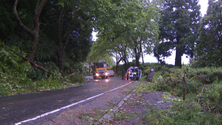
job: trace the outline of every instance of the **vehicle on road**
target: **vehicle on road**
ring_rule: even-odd
[[[96,62],[92,63],[94,64],[92,68],[93,74],[93,78],[96,79],[100,78],[105,79],[109,78],[108,77],[107,66],[106,62]]]
[[[108,70],[108,73],[109,77],[114,77],[114,71],[112,70]]]
[[[135,80],[133,81],[140,79],[142,76],[142,70],[141,70],[137,67],[129,67],[127,70],[126,74],[127,80]]]

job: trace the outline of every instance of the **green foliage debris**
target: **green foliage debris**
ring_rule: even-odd
[[[142,91],[151,90],[161,91],[164,92],[168,92],[177,97],[176,99],[172,99],[168,94],[162,96],[169,101],[173,101],[175,102],[171,109],[167,110],[155,109],[148,110],[144,118],[149,124],[176,124],[174,125],[181,124],[222,124],[221,116],[222,110],[222,81],[221,77],[222,73],[222,68],[206,67],[208,68],[193,68],[186,66],[181,69],[167,69],[164,74],[159,76],[155,81],[155,83],[146,84],[142,84]],[[184,88],[187,88],[186,99],[182,100],[184,93]]]
[[[66,76],[62,76],[57,67],[54,63],[45,63],[45,65],[46,71],[43,71],[31,66],[29,62],[24,60],[20,57],[16,55],[16,53],[20,53],[21,55],[25,57],[26,53],[22,51],[17,47],[15,46],[9,47],[4,44],[5,43],[0,42],[0,92],[0,96],[4,96],[11,95],[27,93],[42,91],[54,89],[61,89],[77,85],[82,84],[86,81],[85,80],[84,76],[79,72],[76,73],[70,76],[67,74]]]

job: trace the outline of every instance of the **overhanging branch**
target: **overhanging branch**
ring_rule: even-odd
[[[15,2],[13,8],[13,12],[17,20],[22,28],[28,33],[32,35],[33,33],[33,31],[32,31],[24,25],[19,16],[17,12],[17,8],[18,0],[15,0]]]

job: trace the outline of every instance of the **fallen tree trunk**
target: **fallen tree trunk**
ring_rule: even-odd
[[[35,63],[29,59],[22,56],[21,54],[17,53],[16,54],[24,59],[25,60],[30,62],[28,63],[30,63],[34,66],[41,70],[45,71],[45,69],[39,65]]]

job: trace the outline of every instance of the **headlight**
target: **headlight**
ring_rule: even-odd
[[[98,72],[97,74],[96,72],[96,76],[99,76]]]
[[[107,71],[105,74],[106,75],[108,75]]]

